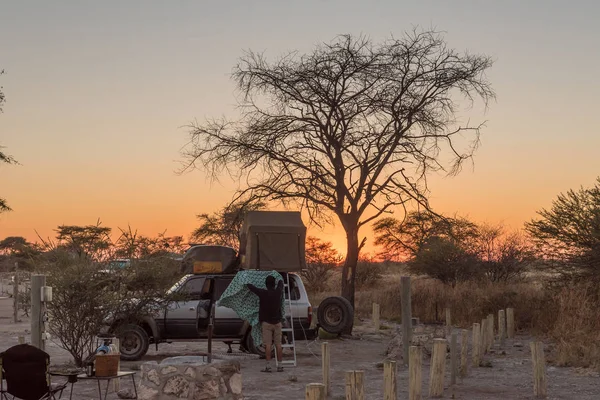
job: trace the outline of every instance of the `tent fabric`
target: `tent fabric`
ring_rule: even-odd
[[[306,228],[302,220],[300,212],[268,211],[254,211],[247,214],[242,230],[240,254],[245,269],[274,270],[292,272],[300,271],[306,268],[305,251]]]
[[[248,321],[252,328],[251,332],[254,343],[259,345],[263,343],[262,338],[262,329],[260,329],[259,314],[259,298],[247,288],[246,284],[251,284],[259,288],[266,289],[265,280],[267,276],[274,276],[277,284],[284,279],[277,271],[240,271],[236,275],[218,301],[217,305],[233,309],[241,319]],[[285,303],[284,296],[282,296],[281,305],[281,315],[285,318]]]

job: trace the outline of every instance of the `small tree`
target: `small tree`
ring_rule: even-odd
[[[191,127],[191,141],[184,153],[190,167],[200,165],[216,179],[226,171],[243,184],[239,195],[261,200],[272,200],[306,209],[313,220],[338,221],[347,235],[346,256],[342,274],[342,295],[354,305],[355,273],[361,247],[359,229],[396,207],[416,202],[427,208],[427,173],[441,169],[451,174],[457,173],[465,160],[471,159],[481,126],[462,126],[456,123],[458,100],[479,98],[486,102],[495,96],[484,72],[493,65],[490,57],[458,52],[447,46],[442,35],[432,31],[412,31],[400,39],[392,38],[377,45],[365,37],[343,35],[305,55],[290,53],[271,63],[261,54],[248,52],[234,69],[233,77],[241,93],[241,116],[237,121],[213,120]],[[473,141],[464,140],[471,132]],[[463,150],[459,143],[468,145]]]
[[[94,340],[105,322],[117,316],[122,320],[135,322],[139,316],[152,314],[165,306],[169,299],[165,297],[165,291],[179,278],[177,266],[165,265],[165,261],[135,261],[127,268],[109,273],[102,273],[104,266],[100,263],[96,263],[87,258],[74,259],[62,249],[54,253],[51,262],[46,265],[48,276],[48,285],[53,287],[53,300],[49,305],[51,316],[49,324],[51,333],[56,337],[62,347],[70,353],[77,365],[81,366],[86,357],[94,350]]]
[[[535,260],[531,247],[524,237],[518,232],[507,233],[504,227],[500,226],[483,225],[478,227],[478,234],[475,243],[475,251],[478,257],[481,261],[481,265],[487,278],[492,282],[507,282],[521,279]]]
[[[454,287],[457,283],[470,280],[475,279],[481,276],[481,270],[479,261],[475,254],[460,246],[459,242],[443,237],[434,237],[429,240],[407,264],[411,272],[417,274],[423,274],[439,280],[443,283]]]
[[[102,227],[99,219],[95,225],[79,226],[74,226],[60,225],[56,230],[57,245],[73,253],[80,259],[86,258],[91,260],[98,261],[105,259],[110,256],[108,251],[112,245],[110,234],[112,229],[108,227]]]
[[[343,261],[343,257],[339,253],[333,246],[331,242],[323,241],[318,238],[309,236],[306,241],[306,255],[307,269],[301,273],[309,288],[315,291],[320,292],[326,289],[328,281],[332,274],[334,268],[339,265]]]
[[[432,238],[445,238],[456,242],[465,248],[471,245],[478,235],[477,225],[465,218],[459,217],[446,217],[429,210],[408,213],[402,221],[391,217],[378,220],[374,225],[375,243],[383,248],[382,256],[387,259],[403,260],[415,257]]]
[[[114,256],[131,259],[143,259],[163,256],[167,256],[173,254],[182,254],[188,246],[185,242],[182,236],[176,236],[170,237],[166,236],[165,232],[158,234],[157,237],[150,237],[138,234],[138,230],[133,230],[129,225],[127,229],[119,228],[121,234],[114,244]]]
[[[550,209],[543,209],[538,212],[539,218],[526,223],[526,228],[536,243],[542,257],[549,266],[565,278],[579,278],[600,277],[600,178],[598,178],[595,185],[590,188],[582,188],[578,191],[570,190],[564,194],[559,194],[556,200],[554,200]]]
[[[13,164],[17,164],[16,160],[12,157],[2,152],[1,149],[4,147],[0,146],[0,163]],[[0,213],[8,211],[11,211],[11,209],[8,205],[5,199],[0,198]],[[5,100],[5,96],[2,90],[2,86],[0,86],[0,113],[2,113]],[[0,75],[4,74],[4,70],[0,70]]]
[[[212,214],[205,213],[196,215],[201,224],[191,233],[191,239],[204,244],[229,246],[239,251],[241,239],[241,230],[246,214],[250,211],[257,211],[265,208],[265,202],[254,200],[239,200],[231,203],[220,210]]]

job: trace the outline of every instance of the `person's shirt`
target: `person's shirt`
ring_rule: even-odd
[[[248,289],[259,297],[259,322],[265,322],[271,324],[276,324],[282,322],[281,306],[281,302],[283,291],[283,281],[279,281],[277,287],[273,289],[261,289],[251,284],[247,284]]]

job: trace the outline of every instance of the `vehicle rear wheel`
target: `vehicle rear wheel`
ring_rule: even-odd
[[[141,326],[133,324],[127,324],[117,329],[116,334],[120,343],[119,348],[121,355],[121,359],[127,361],[136,361],[142,358],[147,353],[149,346],[149,338],[147,333]]]
[[[349,301],[345,298],[335,296],[337,297],[329,297],[323,300],[319,305],[317,311],[318,323],[327,333],[338,334],[343,332],[352,325],[354,317],[354,311]]]

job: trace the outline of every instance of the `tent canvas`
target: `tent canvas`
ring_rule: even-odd
[[[242,229],[240,253],[243,269],[273,270],[289,272],[300,271],[306,268],[305,251],[306,228],[302,220],[300,212],[274,211],[251,211],[246,216]]]

